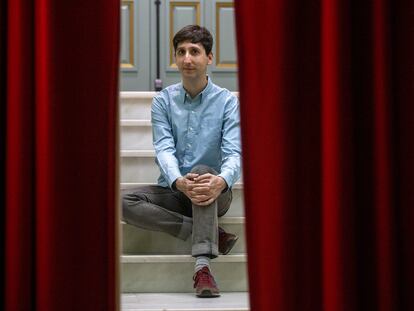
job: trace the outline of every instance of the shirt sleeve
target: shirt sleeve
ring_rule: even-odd
[[[236,96],[232,95],[229,100],[226,106],[222,131],[222,141],[221,148],[222,158],[221,173],[217,176],[221,176],[227,183],[228,187],[232,187],[240,177],[241,169],[241,151],[240,128],[239,103]]]
[[[153,137],[153,144],[155,151],[158,165],[163,176],[168,183],[171,188],[173,183],[178,178],[182,176],[179,169],[178,161],[176,157],[176,151],[173,132],[164,100],[161,96],[157,96],[153,99],[151,111],[151,117]]]

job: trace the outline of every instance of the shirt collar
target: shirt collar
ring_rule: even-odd
[[[199,97],[200,96],[201,98],[207,94],[210,90],[212,86],[212,79],[207,74],[207,84],[205,88],[199,93],[194,98],[194,99]],[[183,85],[182,81],[180,87],[180,92],[181,102],[184,103],[185,103],[185,101],[187,93],[183,86]],[[191,98],[190,95],[188,95],[189,99]]]

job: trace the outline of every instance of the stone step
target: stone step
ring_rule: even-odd
[[[122,120],[127,119],[145,119],[150,120],[151,116],[151,106],[153,97],[155,96],[156,92],[121,92],[120,97],[120,117]]]
[[[121,255],[121,261],[122,265],[121,270],[122,275],[121,290],[124,293],[186,293],[193,292],[194,258],[188,255]],[[225,255],[218,257],[211,261],[211,269],[221,292],[248,292],[247,275],[247,264],[246,255]]]
[[[138,150],[142,149],[147,150],[153,150],[152,137],[152,127],[150,121],[144,120],[132,120],[130,121],[126,120],[121,121],[120,134],[120,144],[121,150]]]
[[[244,212],[243,186],[241,183],[240,183],[236,183],[233,188],[232,190],[233,196],[232,202],[230,207],[226,214],[227,217],[241,217],[245,215]],[[152,184],[156,184],[154,183],[121,183],[120,186],[121,190],[128,189],[133,189],[142,186]]]
[[[184,241],[162,232],[152,231],[142,229],[129,224],[123,223],[122,226],[122,234],[123,232],[122,244],[123,254],[130,255],[159,254],[157,255],[168,254],[178,254],[182,255],[187,254],[191,254],[191,238]],[[242,254],[246,252],[245,243],[244,217],[230,217],[224,216],[219,219],[219,225],[228,232],[235,234],[240,237],[229,254]]]
[[[213,299],[201,299],[196,297],[193,292],[189,293],[146,293],[124,294],[121,295],[121,310],[124,311],[204,311],[250,311],[248,292],[229,292],[221,293],[220,297]]]
[[[135,151],[131,152],[121,151],[120,164],[120,179],[122,183],[131,183],[135,182],[148,183],[156,183],[158,178],[160,174],[160,170],[155,162],[155,158],[152,150],[145,150],[140,152]]]

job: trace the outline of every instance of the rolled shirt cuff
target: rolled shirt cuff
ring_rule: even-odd
[[[174,182],[180,177],[182,177],[181,173],[178,171],[176,172],[171,172],[168,176],[167,181],[168,179],[168,183],[171,189],[174,190],[173,185]]]

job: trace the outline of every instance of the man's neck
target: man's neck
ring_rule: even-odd
[[[184,88],[191,97],[192,98],[193,98],[203,90],[206,86],[208,82],[208,79],[206,75],[204,79],[192,80],[183,80],[183,86]]]

